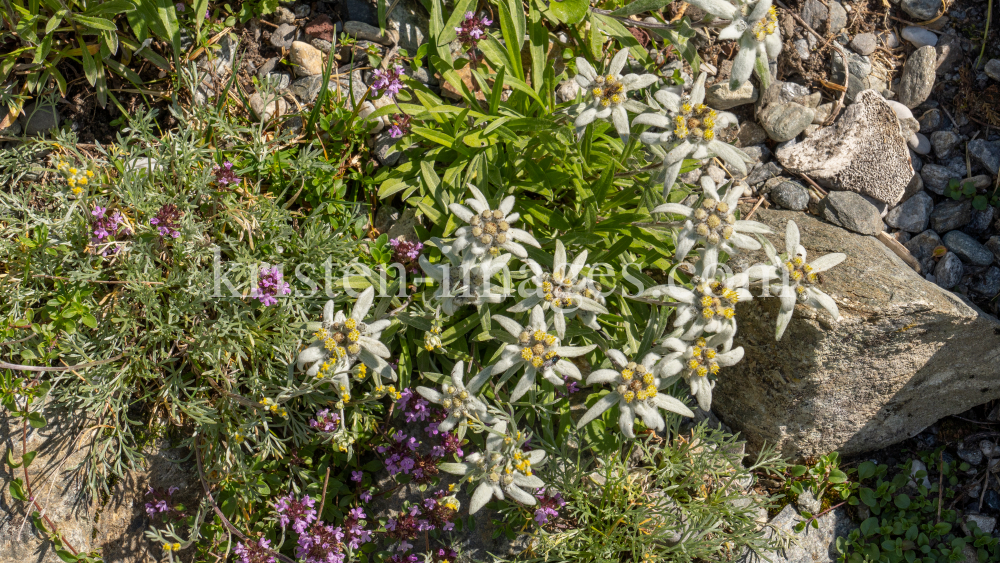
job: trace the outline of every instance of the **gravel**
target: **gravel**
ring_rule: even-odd
[[[1000,142],[990,142],[980,139],[974,139],[968,143],[968,147],[971,158],[986,169],[993,175],[997,175],[1000,170]]]
[[[967,200],[963,201],[948,200],[937,205],[931,214],[931,227],[938,232],[947,232],[967,225],[972,219],[972,210],[971,201]]]
[[[934,18],[942,7],[942,0],[900,0],[900,6],[903,11],[913,18],[918,22],[930,20]]]
[[[960,141],[960,137],[952,131],[936,131],[930,135],[930,141],[938,158],[943,159],[948,157],[954,148]]]
[[[960,231],[955,230],[945,234],[942,240],[945,246],[952,252],[959,256],[963,261],[980,266],[987,266],[991,264],[994,258],[991,252],[984,246],[978,242],[972,237]]]
[[[778,142],[783,142],[794,138],[806,128],[813,121],[815,110],[794,102],[769,105],[759,116],[761,124],[771,139]]]
[[[934,48],[930,46],[919,47],[906,61],[900,81],[896,90],[898,101],[912,109],[927,100],[934,86],[937,54]]]
[[[908,138],[907,143],[910,148],[916,153],[922,155],[926,155],[930,153],[932,149],[932,142],[924,135],[920,133],[914,133]]]
[[[832,191],[819,204],[820,213],[825,220],[849,230],[860,234],[872,236],[876,235],[883,230],[883,224],[878,209],[858,193],[844,191]]]
[[[984,68],[985,73],[993,80],[1000,81],[1000,59],[990,59],[986,64]]]
[[[933,273],[936,283],[941,287],[945,289],[951,289],[958,284],[964,274],[964,267],[959,257],[952,252],[947,252],[938,262]]]
[[[927,134],[933,133],[935,131],[941,126],[941,111],[935,108],[927,111],[919,118],[920,132]]]
[[[850,43],[850,47],[859,54],[865,56],[869,55],[874,52],[877,46],[877,41],[875,35],[871,33],[863,33],[857,35]]]
[[[277,28],[271,32],[270,41],[273,46],[280,48],[290,48],[296,39],[299,30],[293,25],[287,23],[283,23]]]
[[[926,46],[936,46],[938,39],[934,33],[921,27],[913,26],[908,26],[903,29],[901,33],[902,37],[918,48]]]
[[[798,183],[793,181],[784,181],[773,188],[770,192],[770,197],[772,201],[783,208],[796,211],[802,211],[807,208],[810,198],[808,191],[805,187]]]
[[[912,233],[920,233],[927,229],[934,206],[933,199],[927,194],[921,191],[908,199],[902,204],[892,209],[887,215],[885,221],[889,226]]]
[[[988,297],[994,297],[1000,290],[1000,268],[991,265],[985,272],[972,276],[968,284],[970,290]]]
[[[925,187],[932,192],[939,195],[944,195],[947,186],[950,179],[956,177],[953,171],[943,166],[936,164],[926,164],[921,168],[920,175]]]

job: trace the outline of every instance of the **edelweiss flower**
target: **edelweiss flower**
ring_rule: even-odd
[[[619,425],[623,434],[630,439],[635,437],[633,429],[635,416],[639,416],[648,428],[659,431],[665,427],[665,421],[657,410],[662,409],[693,418],[694,413],[679,400],[658,391],[664,382],[654,376],[654,367],[661,357],[653,353],[646,354],[640,363],[632,362],[620,351],[610,348],[606,354],[619,369],[600,369],[593,372],[587,378],[587,385],[610,383],[614,386],[614,390],[597,401],[578,422],[578,428],[582,428],[612,406],[617,403],[620,410]]]
[[[297,364],[299,370],[310,364],[307,376],[329,376],[338,386],[341,395],[346,402],[350,397],[349,370],[359,360],[374,372],[376,385],[380,384],[380,376],[396,380],[396,373],[384,359],[391,357],[388,348],[378,340],[382,332],[392,323],[388,319],[367,323],[363,321],[371,307],[374,297],[374,287],[370,287],[359,295],[350,316],[346,317],[342,311],[334,312],[335,305],[333,300],[328,301],[324,308],[322,326],[314,333],[315,341],[298,355]]]
[[[749,277],[746,273],[736,274],[728,274],[718,267],[715,256],[702,256],[698,263],[696,273],[691,280],[693,289],[671,284],[652,287],[643,294],[656,299],[664,295],[680,303],[676,309],[674,327],[687,327],[681,339],[692,339],[702,334],[736,330],[735,311],[735,303],[752,300],[752,294],[747,288]]]
[[[419,255],[419,265],[427,275],[438,281],[440,285],[433,297],[440,302],[445,315],[453,315],[458,308],[469,305],[480,306],[487,303],[501,303],[506,297],[503,288],[492,283],[493,276],[503,270],[511,258],[511,254],[503,254],[495,257],[489,256],[478,262],[465,261],[455,253],[452,246],[443,244],[440,239],[432,238],[432,242],[438,247],[449,262],[433,264],[423,255]]]
[[[641,113],[647,109],[646,105],[628,98],[629,91],[645,88],[656,82],[657,76],[650,74],[640,75],[636,74],[620,75],[628,59],[629,49],[622,49],[613,57],[606,75],[599,75],[589,62],[582,58],[576,58],[578,75],[574,78],[584,91],[588,91],[592,98],[589,103],[583,103],[576,108],[580,111],[574,125],[580,130],[597,119],[610,119],[624,142],[627,141],[630,133],[627,112]]]
[[[530,259],[524,260],[534,275],[529,279],[535,286],[535,292],[507,311],[514,313],[527,311],[540,304],[545,311],[551,309],[554,313],[554,325],[559,338],[565,338],[566,318],[578,318],[586,326],[598,331],[597,316],[608,312],[604,305],[604,298],[595,282],[587,277],[577,278],[585,267],[588,251],[584,250],[571,263],[567,263],[565,246],[557,239],[552,273],[545,272],[538,263]]]
[[[761,248],[761,243],[742,233],[771,233],[770,229],[764,225],[755,221],[737,220],[734,214],[742,190],[731,185],[724,198],[719,196],[714,182],[706,175],[701,178],[704,197],[699,206],[693,208],[677,203],[667,203],[653,209],[651,213],[670,213],[684,216],[686,220],[677,240],[675,252],[675,260],[682,261],[698,242],[706,246],[706,259],[716,263],[719,249],[733,255],[736,251],[734,247],[750,250],[757,250]]]
[[[519,218],[519,214],[511,212],[515,202],[515,196],[509,196],[503,200],[498,209],[491,209],[488,201],[475,186],[468,186],[475,198],[464,201],[468,207],[456,203],[450,204],[449,209],[462,220],[470,224],[455,230],[456,238],[453,244],[454,252],[460,252],[467,247],[471,247],[471,255],[464,256],[464,261],[470,262],[485,254],[495,257],[504,249],[520,258],[527,258],[527,252],[520,242],[536,247],[540,246],[532,235],[523,230],[511,227]]]
[[[475,395],[487,380],[491,372],[489,368],[484,369],[470,380],[468,386],[464,385],[463,378],[464,362],[458,360],[451,373],[451,384],[444,384],[441,391],[421,386],[417,387],[417,392],[429,401],[441,405],[447,412],[447,416],[438,426],[439,432],[448,432],[458,426],[460,435],[464,435],[469,419],[474,418],[490,424],[494,421],[494,417],[488,414],[486,405],[479,399]]]
[[[564,376],[579,380],[583,376],[576,366],[563,358],[580,356],[593,350],[596,345],[578,347],[560,346],[559,338],[549,333],[543,310],[539,305],[532,309],[528,326],[523,327],[512,319],[499,315],[494,315],[493,319],[518,340],[518,345],[507,345],[500,359],[492,368],[493,373],[515,373],[523,367],[525,373],[511,393],[509,401],[516,401],[534,385],[536,373],[540,371],[543,377],[555,386],[564,386]]]
[[[670,337],[661,342],[660,348],[674,351],[657,364],[657,375],[672,382],[675,377],[682,377],[689,383],[692,395],[696,397],[700,408],[706,411],[711,410],[712,390],[715,385],[714,377],[722,367],[732,366],[743,358],[744,352],[742,346],[731,350],[733,332],[729,330],[700,338],[692,342]]]
[[[846,254],[834,253],[822,256],[811,263],[806,263],[806,250],[800,243],[800,234],[797,226],[793,221],[789,221],[786,228],[786,252],[779,257],[769,241],[762,239],[764,249],[774,266],[760,265],[752,267],[748,272],[750,279],[762,280],[765,285],[774,285],[781,301],[776,328],[775,339],[780,340],[792,316],[797,301],[815,309],[824,308],[836,320],[840,319],[838,307],[832,298],[817,287],[819,283],[818,274],[839,264],[846,259]]]
[[[747,173],[745,162],[752,161],[744,152],[729,144],[718,140],[716,135],[731,125],[735,125],[739,122],[733,114],[726,112],[718,112],[704,105],[706,75],[701,73],[696,80],[686,102],[681,98],[677,87],[664,88],[655,93],[654,97],[670,115],[666,116],[655,113],[641,114],[633,120],[633,125],[643,124],[661,128],[662,132],[645,132],[640,135],[641,142],[651,145],[665,145],[666,152],[663,163],[665,173],[664,186],[664,197],[668,195],[686,158],[702,161],[715,156],[721,158],[734,170],[743,175]]]
[[[766,89],[771,74],[768,68],[768,60],[776,60],[782,46],[776,11],[771,0],[763,0],[749,1],[735,0],[736,5],[725,0],[694,0],[690,3],[717,17],[731,20],[730,24],[719,33],[718,40],[732,40],[739,39],[740,50],[734,60],[731,72],[730,89],[735,90],[748,80],[754,69],[755,63],[759,64],[758,73]]]
[[[522,451],[528,437],[519,431],[512,436],[507,434],[507,421],[499,421],[491,430],[486,439],[486,454],[476,452],[468,456],[464,463],[443,463],[438,466],[441,470],[449,473],[466,476],[467,480],[481,482],[470,497],[469,514],[474,514],[494,497],[503,500],[508,496],[525,505],[535,505],[535,497],[520,487],[537,488],[544,486],[544,482],[532,474],[531,468],[544,462],[545,452],[540,450]]]

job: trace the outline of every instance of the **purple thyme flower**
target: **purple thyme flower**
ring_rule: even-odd
[[[178,238],[180,235],[176,221],[183,215],[174,204],[165,204],[158,212],[156,216],[150,219],[150,224],[156,227],[159,234],[162,238]]]
[[[352,481],[360,483],[363,479],[363,473],[360,471],[352,471],[351,478]]]
[[[392,138],[400,138],[410,132],[411,126],[411,118],[409,115],[401,114],[393,114],[389,129],[389,133]]]
[[[372,494],[368,491],[364,491],[359,495],[362,502],[366,503],[370,502],[372,498]]]
[[[371,88],[376,96],[385,95],[390,99],[394,99],[404,85],[402,81],[403,67],[397,64],[394,69],[388,70],[376,69],[373,74],[374,79],[372,83]]]
[[[239,563],[277,563],[270,546],[270,541],[261,537],[257,544],[249,543],[245,545],[240,541],[234,549],[234,553],[237,555]]]
[[[331,413],[328,409],[324,409],[317,412],[314,419],[309,420],[310,427],[314,428],[321,432],[331,433],[336,430],[339,419],[339,415],[335,413]]]
[[[455,28],[458,40],[471,51],[477,48],[479,42],[485,34],[487,27],[493,23],[487,16],[477,17],[470,11],[465,13],[465,16],[461,26]]]
[[[221,167],[218,165],[213,166],[213,171],[215,175],[215,182],[217,185],[228,186],[234,186],[238,185],[241,179],[232,171],[233,164],[227,160]]]
[[[545,488],[540,488],[535,494],[539,506],[535,511],[534,519],[538,525],[547,524],[550,520],[559,517],[559,509],[567,504],[566,502],[558,492],[553,493],[547,492]]]
[[[393,261],[402,265],[407,272],[414,273],[418,271],[418,260],[424,245],[418,241],[407,241],[402,236],[388,241],[393,250]]]
[[[262,267],[260,274],[261,275],[258,288],[250,295],[259,299],[264,306],[269,306],[277,303],[276,295],[286,295],[291,293],[290,287],[288,283],[283,281],[283,276],[277,265],[271,268]]]
[[[275,505],[275,509],[278,516],[279,523],[284,529],[291,521],[293,530],[299,534],[303,534],[307,527],[317,519],[317,513],[314,507],[316,501],[307,495],[300,500],[295,500],[293,496],[287,494],[287,496],[279,498]]]

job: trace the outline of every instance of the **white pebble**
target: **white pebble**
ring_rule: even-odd
[[[890,100],[885,100],[890,106],[893,110],[899,120],[901,120],[914,117],[910,109],[904,105],[896,101]]]
[[[915,133],[908,139],[907,143],[912,150],[918,154],[923,155],[929,154],[932,148],[929,139],[925,136],[919,133]]]
[[[913,26],[908,26],[903,29],[901,33],[903,38],[917,47],[930,46],[936,46],[938,39],[934,33],[921,27]]]

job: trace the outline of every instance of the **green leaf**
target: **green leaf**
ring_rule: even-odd
[[[48,36],[57,28],[62,21],[64,17],[68,14],[68,10],[62,9],[55,13],[49,20],[46,24],[44,33]]]
[[[74,14],[72,18],[75,22],[91,28],[91,30],[96,30],[117,31],[117,26],[112,22],[103,18],[86,16],[78,14]]]
[[[800,477],[808,471],[808,467],[801,465],[795,465],[790,468],[790,474],[794,477]]]
[[[69,563],[78,563],[81,559],[79,555],[74,555],[70,552],[66,550],[62,549],[56,549],[56,553],[59,558],[64,562]]]
[[[82,36],[78,36],[77,38],[81,48],[81,54],[85,75],[88,82],[91,86],[95,86],[97,81],[98,75],[97,65],[87,46],[84,42]]]
[[[871,477],[875,474],[876,470],[876,465],[869,461],[867,461],[860,464],[858,468],[858,477],[861,479],[867,479]]]
[[[502,96],[504,77],[506,73],[506,66],[501,66],[496,75],[492,92],[490,93],[489,104],[489,115],[496,115]]]
[[[649,12],[657,12],[672,2],[672,0],[638,0],[612,11],[611,15],[623,17]]]
[[[466,12],[475,10],[474,0],[457,0],[454,5],[453,11],[434,40],[437,45],[444,47],[456,39],[457,35],[455,28],[460,27]]]
[[[838,469],[833,469],[828,477],[828,481],[831,483],[838,484],[843,483],[847,481],[848,477],[846,473]]]
[[[910,505],[910,500],[908,496],[904,494],[900,494],[895,497],[894,502],[895,505],[902,510],[907,509]]]
[[[878,518],[873,516],[865,520],[861,523],[860,528],[861,532],[867,537],[871,536],[878,531],[879,525]]]
[[[100,14],[111,14],[128,13],[134,11],[136,8],[134,3],[128,0],[104,0],[99,2],[93,2],[91,6],[83,13],[89,16],[94,16]],[[139,0],[141,2],[148,0]]]
[[[498,4],[501,29],[509,61],[511,62],[511,69],[515,77],[523,82],[525,76],[521,56],[521,48],[525,39],[524,34],[524,24],[518,26],[515,16],[512,12],[506,1],[502,0]],[[516,14],[523,18],[523,11],[520,6],[520,2],[517,2]]]
[[[878,501],[873,490],[869,488],[862,488],[859,493],[860,498],[863,503],[870,507],[875,507],[878,503]]]
[[[590,6],[589,0],[561,0],[563,1],[552,0],[549,6],[550,13],[560,21],[570,25],[574,25],[582,21],[587,14]]]
[[[35,428],[44,428],[47,423],[44,417],[40,414],[36,412],[31,412],[27,418],[30,425]]]
[[[22,462],[25,467],[31,466],[30,465],[37,455],[38,451],[31,451],[26,453],[22,454]]]
[[[28,501],[28,497],[25,493],[23,486],[23,480],[19,479],[15,479],[10,483],[9,488],[11,495],[14,499],[26,502]]]
[[[448,148],[453,148],[456,139],[442,132],[424,127],[412,127],[411,132],[424,138],[440,144]]]

